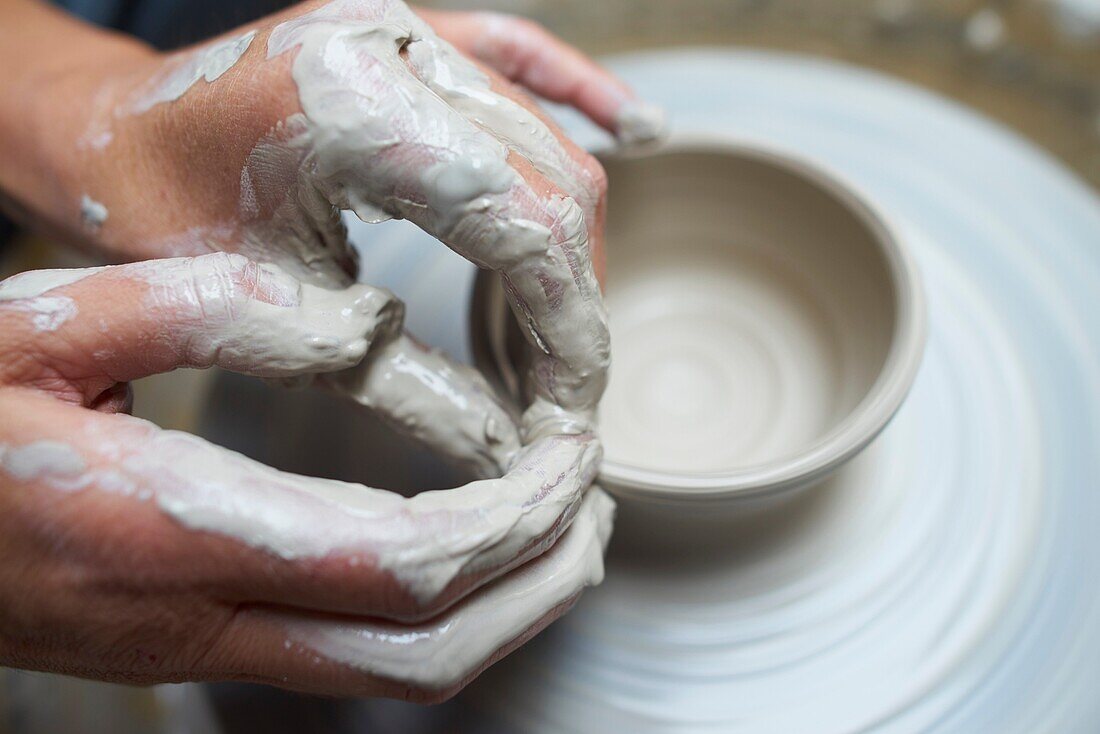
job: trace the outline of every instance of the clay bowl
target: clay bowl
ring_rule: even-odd
[[[712,139],[676,137],[656,149],[603,156],[609,179],[607,300],[612,334],[612,374],[599,414],[606,454],[599,481],[621,499],[709,508],[784,494],[813,485],[863,449],[894,416],[914,380],[924,346],[925,308],[916,270],[881,214],[836,176],[807,161],[752,145]],[[513,324],[497,279],[482,272],[476,285],[471,317],[475,361],[500,387],[518,398],[522,393],[524,340]]]

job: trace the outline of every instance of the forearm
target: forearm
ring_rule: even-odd
[[[81,216],[80,178],[89,158],[95,155],[93,120],[98,113],[99,81],[110,76],[104,70],[138,66],[154,52],[130,38],[92,27],[39,0],[0,0],[0,117],[0,197],[6,209],[18,219],[71,240],[80,238]]]

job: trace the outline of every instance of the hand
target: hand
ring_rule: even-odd
[[[330,286],[346,286],[353,268],[338,210],[350,208],[369,221],[395,216],[409,219],[479,265],[497,270],[537,357],[531,369],[535,400],[522,423],[526,438],[590,430],[592,412],[605,386],[608,352],[606,320],[592,268],[601,269],[605,179],[597,162],[570,142],[501,72],[540,95],[575,105],[599,123],[630,137],[657,131],[644,125],[646,107],[606,71],[528,22],[499,15],[423,12],[424,20],[397,0],[336,0],[327,4],[306,3],[198,48],[165,57],[121,48],[109,72],[61,75],[54,98],[79,99],[96,89],[93,101],[55,111],[51,141],[65,140],[63,164],[51,166],[61,186],[36,209],[57,228],[67,228],[126,259],[200,254],[214,250],[240,252],[259,262],[274,262],[301,279]],[[471,60],[442,37],[496,69]],[[72,140],[80,150],[73,166]]]
[[[505,477],[409,498],[362,486],[283,473],[191,436],[119,414],[129,406],[127,381],[178,367],[218,366],[271,378],[337,370],[363,359],[366,363],[399,321],[391,294],[361,284],[330,291],[299,282],[276,266],[255,264],[239,255],[216,254],[103,268],[23,273],[0,284],[0,453],[0,664],[132,683],[240,679],[327,694],[392,696],[424,701],[442,700],[569,608],[585,585],[599,583],[613,503],[596,487],[585,491],[599,460],[599,446],[591,435],[549,437],[524,448]]]
[[[161,260],[93,274],[79,281],[35,280],[10,288],[6,317],[57,331],[31,337],[3,397],[28,418],[11,429],[5,461],[13,491],[75,488],[70,477],[26,472],[25,466],[78,466],[80,501],[124,515],[137,497],[155,547],[179,537],[167,560],[154,556],[150,567],[109,566],[103,588],[126,588],[132,601],[151,576],[218,602],[233,617],[299,631],[289,645],[324,667],[285,673],[288,658],[263,644],[264,665],[226,651],[261,634],[252,626],[236,627],[210,643],[210,656],[226,655],[220,669],[201,662],[91,668],[77,643],[43,651],[24,641],[59,633],[74,623],[45,596],[36,612],[59,622],[43,631],[18,616],[11,626],[10,658],[29,666],[153,680],[240,677],[324,692],[446,693],[563,610],[583,585],[598,580],[612,503],[597,489],[584,494],[600,455],[590,419],[607,377],[607,327],[592,262],[600,260],[604,185],[600,167],[565,139],[514,86],[455,51],[400,2],[338,0],[303,6],[212,43],[165,58],[126,43],[98,56],[111,62],[49,76],[49,95],[21,86],[34,109],[48,98],[72,103],[41,115],[30,166],[0,167],[4,191],[26,218],[129,259],[232,251],[248,258]],[[212,364],[272,378],[312,375],[487,476],[508,467],[506,477],[405,501],[386,493],[281,474],[200,442],[129,420],[39,401],[25,387],[108,413],[125,407],[125,382],[153,371]],[[406,217],[470,259],[499,272],[537,356],[531,374],[536,398],[517,427],[478,377],[400,333],[401,305],[381,290],[351,285],[352,264],[338,212],[348,207],[367,220]],[[640,107],[624,87],[579,55],[521,22],[485,15],[430,14],[444,35],[547,97],[574,103],[604,125],[637,130]],[[170,570],[199,543],[229,544],[211,567],[243,569],[214,589],[205,577],[190,587]],[[29,516],[10,515],[25,545],[49,546],[27,530],[48,526],[52,505]],[[407,622],[430,618],[448,622],[401,632],[420,641],[414,654],[377,617]],[[97,299],[91,285],[135,281],[141,298]],[[460,621],[485,608],[505,615],[488,636]],[[130,621],[141,639],[164,626],[157,608]],[[161,652],[186,657],[176,646],[196,637],[183,622]],[[95,623],[77,629],[99,653],[108,648]],[[14,568],[73,561],[40,553]],[[82,548],[93,556],[96,527],[89,519]],[[229,552],[257,556],[254,564],[224,562]],[[126,532],[117,545],[132,541],[144,556],[140,536]],[[74,453],[49,456],[63,437]],[[356,615],[339,625],[318,612]],[[263,584],[286,570],[277,591]],[[138,319],[133,308],[162,305]],[[118,606],[101,617],[118,624]],[[62,536],[81,536],[61,523]]]

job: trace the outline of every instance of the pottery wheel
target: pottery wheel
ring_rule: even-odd
[[[610,64],[645,96],[671,109],[675,129],[761,141],[809,156],[836,170],[884,209],[919,263],[929,304],[929,343],[918,380],[897,417],[870,449],[826,484],[769,517],[744,521],[688,548],[647,552],[637,536],[614,546],[605,584],[587,594],[574,612],[466,691],[463,702],[500,730],[533,731],[1079,731],[1100,728],[1100,587],[1095,576],[1100,543],[1100,199],[1025,140],[944,100],[887,78],[830,62],[767,53],[669,51],[619,57]]]

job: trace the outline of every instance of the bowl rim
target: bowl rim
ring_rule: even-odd
[[[600,469],[599,480],[618,497],[670,503],[717,501],[753,497],[802,487],[821,479],[862,450],[878,435],[896,413],[913,384],[923,356],[927,330],[925,296],[915,262],[900,241],[886,214],[853,182],[812,156],[748,138],[710,133],[674,133],[660,143],[635,150],[600,151],[605,156],[622,159],[642,158],[665,153],[716,153],[748,158],[784,169],[824,191],[848,209],[870,233],[887,266],[895,308],[894,329],[886,357],[873,383],[855,407],[823,436],[795,454],[732,471],[682,472],[635,467],[605,457]],[[485,355],[495,371],[500,372],[503,355],[487,334],[487,273],[480,273],[471,309],[474,355]]]

